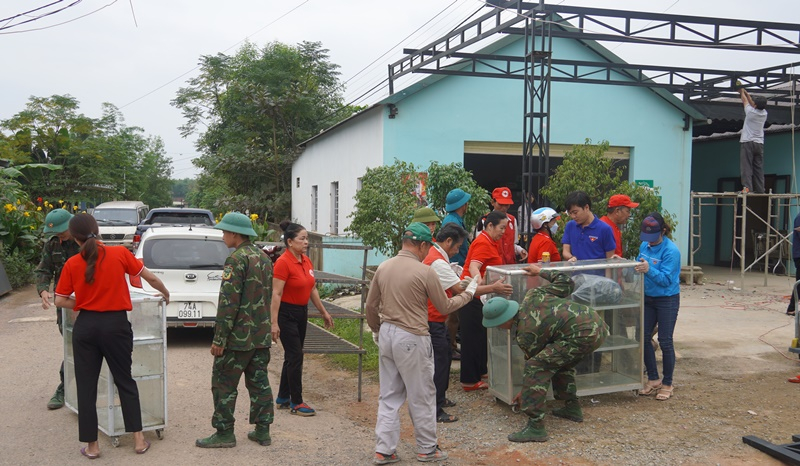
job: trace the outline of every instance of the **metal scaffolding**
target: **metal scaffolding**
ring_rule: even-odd
[[[779,262],[792,260],[790,250],[791,246],[792,230],[789,226],[793,224],[791,214],[800,210],[800,194],[795,193],[781,194],[768,193],[764,194],[729,192],[697,192],[691,191],[690,239],[690,254],[689,258],[690,274],[690,282],[694,286],[695,254],[702,248],[702,207],[729,207],[733,209],[732,248],[731,262],[735,257],[739,259],[740,279],[740,287],[744,289],[744,274],[763,261],[764,279],[764,286],[768,285],[769,267],[769,259],[777,254]],[[757,227],[764,227],[764,234],[750,235],[753,242],[753,260],[748,264],[746,255],[748,239],[748,215],[755,218]],[[760,214],[747,202],[756,199],[766,199],[766,217]],[[776,271],[777,263],[771,271]]]

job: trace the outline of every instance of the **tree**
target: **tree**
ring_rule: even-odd
[[[298,144],[351,114],[352,109],[343,105],[342,92],[337,65],[330,63],[326,50],[317,42],[303,42],[295,46],[274,42],[260,48],[247,42],[233,57],[222,54],[200,57],[201,74],[179,90],[172,104],[183,112],[185,123],[180,128],[184,136],[198,133],[197,147],[202,155],[193,162],[214,180],[215,187],[223,189],[213,207],[217,210],[235,209],[266,214],[273,220],[290,217],[291,167],[299,152]]]
[[[394,165],[368,168],[362,179],[362,185],[355,196],[355,209],[348,217],[352,219],[345,231],[354,233],[367,245],[371,246],[389,257],[396,255],[402,244],[401,238],[420,202],[415,191],[421,178],[416,165],[395,159]]]
[[[24,186],[29,193],[45,198],[89,201],[95,203],[110,199],[137,199],[152,205],[164,205],[170,203],[169,186],[170,165],[159,138],[145,136],[142,128],[125,126],[123,116],[116,107],[108,103],[104,104],[102,118],[93,119],[78,113],[79,102],[72,97],[55,95],[47,98],[31,97],[24,110],[0,123],[0,128],[12,132],[0,139],[0,154],[20,165],[20,169],[25,175]],[[57,172],[44,168],[46,164],[57,165],[62,169]]]
[[[395,159],[394,165],[368,169],[362,180],[362,186],[355,196],[356,203],[350,226],[345,230],[356,234],[367,245],[372,246],[388,256],[394,256],[401,248],[401,236],[413,217],[414,211],[422,205],[416,194],[416,189],[420,180],[420,170],[415,165]],[[467,226],[477,223],[478,218],[486,213],[486,207],[490,201],[490,197],[486,190],[479,186],[472,177],[470,172],[464,170],[460,163],[444,165],[432,161],[427,172],[426,201],[443,216],[446,196],[449,191],[457,187],[473,195],[464,220]]]
[[[437,210],[441,215],[446,215],[445,208],[447,194],[453,189],[459,188],[472,195],[464,218],[465,224],[469,229],[476,224],[479,218],[487,213],[487,210],[491,204],[491,195],[472,178],[472,173],[463,169],[462,163],[454,163],[446,165],[442,165],[433,160],[428,169],[428,177],[427,198],[433,209]]]
[[[659,211],[674,231],[677,225],[676,216],[661,208],[660,189],[656,187],[652,189],[636,185],[625,178],[621,167],[612,159],[604,156],[610,146],[606,140],[594,146],[588,138],[583,145],[577,145],[565,155],[563,163],[557,168],[542,189],[541,194],[550,200],[552,206],[558,211],[565,208],[564,201],[569,193],[578,190],[586,192],[592,201],[592,211],[599,216],[605,215],[609,198],[615,194],[626,194],[641,205],[633,210],[627,228],[622,228],[623,246],[627,258],[634,258],[638,253],[641,242],[639,238],[639,226],[648,213]],[[559,232],[554,239],[558,242],[563,234],[563,227],[569,219],[567,215],[562,215]]]

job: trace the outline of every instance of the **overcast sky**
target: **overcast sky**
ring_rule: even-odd
[[[82,113],[94,118],[101,116],[101,102],[111,102],[122,110],[128,126],[141,126],[147,134],[160,136],[164,140],[168,156],[173,160],[173,178],[194,177],[198,171],[190,161],[197,156],[192,139],[183,139],[176,128],[183,123],[180,113],[168,103],[186,81],[197,74],[198,57],[221,52],[233,54],[245,39],[260,45],[273,41],[295,44],[301,41],[320,41],[330,52],[331,61],[339,65],[348,103],[360,97],[358,104],[371,104],[387,94],[385,85],[376,93],[363,94],[387,77],[387,65],[402,57],[402,48],[420,47],[450,30],[485,5],[480,0],[289,0],[81,0],[76,5],[43,19],[0,30],[0,47],[3,67],[0,76],[0,119],[6,119],[23,109],[29,97],[68,94],[80,100]],[[795,0],[605,0],[554,0],[549,3],[767,21],[800,23],[800,11]],[[611,44],[613,52],[632,63],[746,70],[799,61],[800,56],[679,48]],[[0,18],[10,17],[57,0],[1,0]],[[48,10],[69,5],[77,0],[64,0]],[[0,24],[0,28],[18,23],[26,18]]]

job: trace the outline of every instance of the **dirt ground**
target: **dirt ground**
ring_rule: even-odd
[[[459,404],[448,411],[460,417],[459,422],[439,425],[440,446],[450,453],[449,465],[537,465],[748,464],[771,465],[782,463],[742,443],[742,436],[754,435],[778,444],[791,442],[791,434],[798,434],[796,400],[800,386],[785,381],[800,372],[797,356],[786,351],[794,335],[794,320],[784,314],[793,278],[769,276],[770,286],[763,287],[763,274],[750,274],[743,291],[729,291],[724,282],[739,276],[722,269],[706,270],[706,285],[682,288],[682,303],[674,339],[678,353],[674,398],[665,402],[627,392],[582,398],[586,421],[578,424],[548,416],[545,422],[551,439],[544,444],[511,444],[505,437],[523,426],[526,420],[486,393],[467,393],[451,387],[448,396]],[[194,439],[211,434],[211,412],[209,330],[170,330],[168,342],[168,420],[163,441],[150,432],[145,434],[154,444],[146,455],[134,455],[131,436],[121,436],[119,448],[113,448],[107,436],[99,435],[103,461],[149,464],[196,465],[232,462],[239,464],[353,465],[370,464],[373,448],[378,386],[376,375],[365,375],[362,402],[356,401],[357,377],[334,367],[322,356],[307,356],[304,380],[305,400],[319,411],[317,417],[303,418],[278,410],[273,428],[273,445],[265,448],[247,440],[247,395],[242,383],[237,411],[237,448],[207,451],[194,447]],[[2,430],[0,464],[85,464],[77,438],[77,416],[66,408],[49,412],[45,405],[56,387],[62,348],[53,313],[41,309],[32,286],[0,297],[0,409]],[[404,412],[399,452],[404,464],[416,464],[411,423]],[[271,383],[277,385],[283,354],[278,344],[270,364]],[[458,386],[456,374],[450,387]]]

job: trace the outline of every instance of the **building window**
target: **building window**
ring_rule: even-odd
[[[311,213],[312,216],[311,221],[311,231],[318,231],[318,185],[313,185],[311,193],[312,200]]]
[[[330,233],[334,235],[338,235],[338,227],[339,193],[339,182],[331,182],[331,208],[330,210],[331,214]]]
[[[362,178],[358,177],[360,178],[357,178],[357,186],[356,188],[357,192],[361,190],[363,185],[362,182]]]
[[[296,180],[296,187],[299,188],[300,186],[300,177],[297,177]]]

